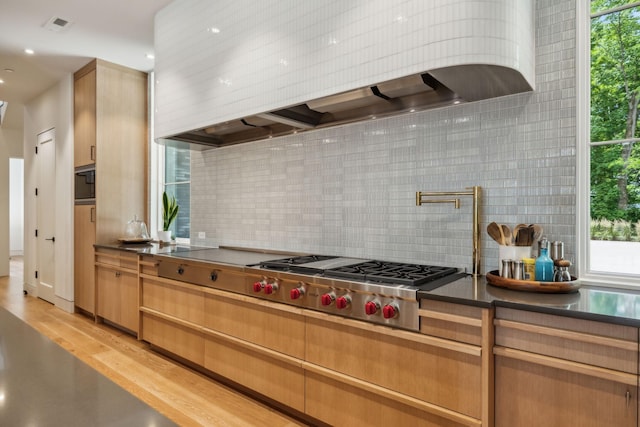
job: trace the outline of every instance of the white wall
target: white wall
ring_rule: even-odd
[[[24,249],[24,168],[24,163],[23,159],[10,158],[10,195],[9,202],[10,216],[9,220],[10,232],[10,256],[14,256],[23,255]]]
[[[68,311],[73,311],[74,290],[73,285],[73,174],[73,75],[69,74],[66,78],[30,102],[25,106],[24,121],[25,213],[24,271],[26,288],[31,294],[36,292],[36,283],[33,273],[36,269],[36,241],[33,231],[37,227],[34,190],[36,184],[36,164],[34,150],[39,133],[52,128],[56,128],[56,211],[55,234],[56,238],[55,283],[56,305]]]
[[[9,184],[10,180],[9,169],[9,159],[13,157],[22,157],[22,132],[19,130],[0,128],[0,276],[5,276],[9,275],[10,233],[9,220],[10,216],[9,199]]]

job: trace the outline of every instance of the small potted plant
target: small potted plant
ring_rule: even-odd
[[[162,243],[169,243],[171,240],[171,232],[170,227],[173,222],[176,218],[179,211],[179,206],[176,200],[175,196],[169,197],[166,192],[163,192],[162,204],[163,208],[163,229],[158,232],[158,240]]]

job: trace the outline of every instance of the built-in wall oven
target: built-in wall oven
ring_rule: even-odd
[[[77,167],[75,170],[74,186],[75,190],[75,204],[95,204],[95,194],[96,172],[95,165],[86,165],[88,166]]]

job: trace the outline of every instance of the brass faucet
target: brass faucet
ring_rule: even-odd
[[[416,192],[416,205],[419,206],[426,203],[453,203],[456,210],[460,208],[460,198],[448,199],[423,199],[427,197],[442,197],[473,196],[473,262],[472,273],[475,278],[480,274],[480,249],[479,245],[480,239],[479,216],[479,200],[481,187],[477,186],[466,188],[471,191],[447,192]]]

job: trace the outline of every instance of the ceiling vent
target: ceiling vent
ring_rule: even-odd
[[[50,31],[56,32],[60,32],[66,29],[72,25],[72,22],[69,20],[54,16],[54,17],[50,18],[44,26],[44,28]]]

